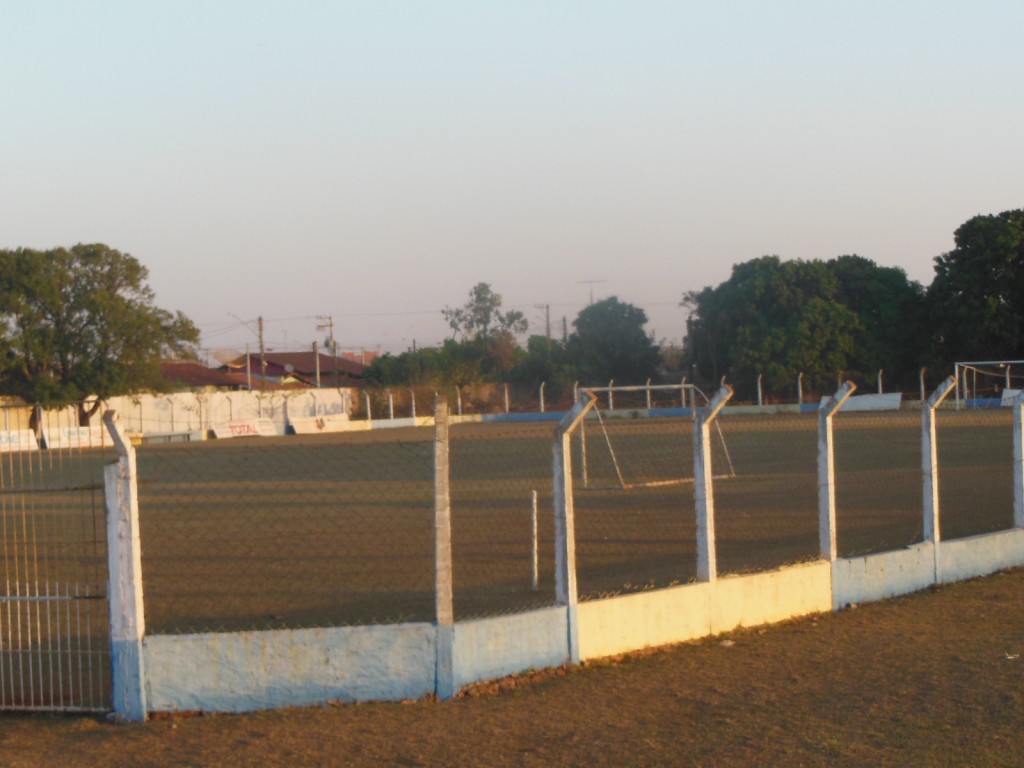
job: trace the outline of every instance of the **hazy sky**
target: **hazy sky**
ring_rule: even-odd
[[[657,339],[679,341],[685,330],[681,294],[726,280],[733,264],[766,254],[811,260],[854,252],[929,284],[934,257],[953,248],[953,230],[973,215],[1024,207],[1024,3],[1016,0],[843,2],[530,2],[345,2],[0,0],[0,247],[49,247],[99,241],[133,255],[148,267],[159,306],[185,311],[201,328],[205,348],[255,345],[255,317],[265,317],[268,347],[296,349],[320,337],[317,315],[332,316],[340,346],[395,351],[437,343],[447,334],[440,309],[462,304],[474,283],[487,282],[540,333],[547,304],[557,334],[590,299],[615,295],[645,309]]]

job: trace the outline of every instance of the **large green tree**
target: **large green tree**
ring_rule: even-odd
[[[696,368],[700,380],[713,387],[724,375],[745,397],[753,397],[758,375],[763,375],[767,391],[784,392],[795,390],[797,378],[803,372],[805,385],[811,390],[830,391],[835,387],[838,372],[848,368],[858,322],[855,314],[839,301],[838,281],[821,261],[782,261],[776,256],[766,256],[733,266],[731,277],[719,286],[685,294],[682,304],[691,311],[685,345],[687,364]]]
[[[894,267],[883,267],[866,258],[855,255],[845,255],[825,262],[837,282],[837,299],[857,316],[857,326],[854,332],[854,343],[847,362],[848,375],[870,382],[880,370],[885,370],[885,381],[911,389],[916,385],[919,368],[926,355],[927,345],[925,291],[919,283],[909,280],[904,270]]]
[[[1024,210],[1017,209],[997,214],[974,216],[954,232],[955,249],[935,258],[935,275],[927,294],[934,335],[936,362],[950,364],[957,360],[1024,359]]]
[[[69,249],[59,248],[43,251],[27,249],[0,250],[0,392],[43,404],[78,401],[82,420],[97,410],[100,399],[147,389],[158,389],[162,384],[159,365],[162,356],[192,356],[199,338],[197,327],[182,314],[155,307],[153,291],[147,286],[148,270],[133,257],[101,244],[78,245]],[[87,406],[81,403],[87,398],[96,398]]]
[[[652,337],[644,329],[648,317],[642,309],[613,296],[590,305],[579,312],[573,324],[575,329],[568,339],[567,355],[580,383],[586,386],[601,386],[613,379],[617,385],[643,384],[649,378],[656,376],[660,359],[659,350]]]

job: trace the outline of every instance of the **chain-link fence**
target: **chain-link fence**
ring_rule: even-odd
[[[942,409],[936,417],[936,437],[938,445],[940,516],[940,532],[943,539],[955,539],[1013,527],[1013,415],[1011,407],[973,410]]]
[[[462,424],[450,429],[450,459],[454,610],[456,619],[505,613],[554,603],[552,464],[552,424]]]
[[[921,444],[922,416],[920,408],[900,411],[838,413],[834,418],[835,478],[836,490],[837,552],[840,557],[852,557],[900,548],[923,541],[923,492]]]
[[[738,573],[763,570],[815,558],[819,555],[818,529],[817,418],[815,414],[784,413],[768,415],[721,415],[715,422],[725,435],[735,469],[733,477],[714,480],[715,532],[719,573]]]
[[[245,439],[147,446],[137,448],[140,520],[147,628],[156,633],[296,627],[434,620],[433,479],[433,430],[409,428],[328,435]]]

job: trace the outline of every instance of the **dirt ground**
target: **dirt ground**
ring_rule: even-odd
[[[133,725],[113,725],[98,717],[0,715],[0,764],[7,766],[407,766],[1024,766],[1024,568],[990,577],[830,614],[586,665],[484,684],[455,701],[343,705],[232,716],[180,717]]]

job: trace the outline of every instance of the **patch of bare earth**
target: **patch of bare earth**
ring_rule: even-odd
[[[114,725],[98,718],[7,715],[0,717],[0,764],[7,766],[294,766],[298,765],[413,766],[821,766],[1003,766],[1024,764],[1024,568],[990,577],[845,611],[567,669],[542,672],[477,686],[455,701],[344,705],[241,715],[158,719],[142,725]]]

